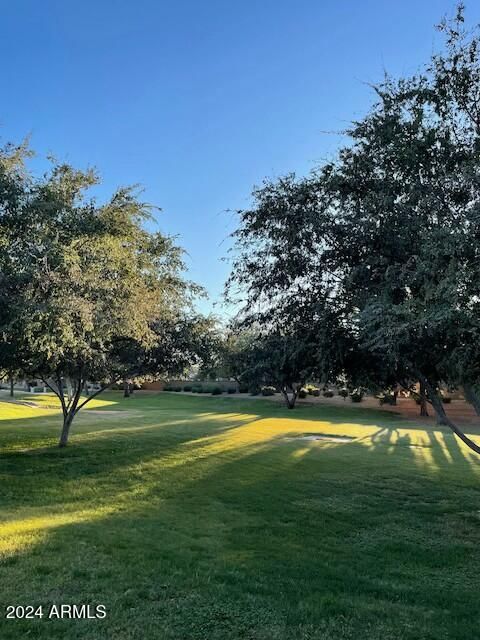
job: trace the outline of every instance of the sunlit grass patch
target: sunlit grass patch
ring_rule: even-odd
[[[112,391],[74,424],[70,447],[62,451],[55,446],[61,423],[59,409],[47,409],[51,396],[39,408],[0,402],[0,579],[4,603],[99,602],[107,604],[107,626],[88,621],[81,627],[51,620],[48,626],[29,621],[12,625],[0,620],[0,638],[68,638],[102,638],[253,638],[270,639],[393,638],[475,637],[476,624],[470,613],[476,606],[479,479],[479,462],[444,428],[429,429],[382,412],[344,408],[302,407],[292,412],[270,402],[155,394],[124,399]],[[350,439],[346,442],[301,439],[305,434]]]
[[[20,393],[16,393],[13,399],[8,398],[4,392],[0,397],[0,420],[4,420],[23,419],[33,417],[50,416],[54,412],[61,412],[61,406],[59,398],[53,393],[38,394]],[[99,397],[91,400],[84,410],[113,407],[117,404],[115,400],[109,400]]]

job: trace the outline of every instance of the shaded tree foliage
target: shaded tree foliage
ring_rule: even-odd
[[[50,172],[38,180],[27,172],[23,161],[28,149],[23,147],[17,150],[6,148],[1,155],[0,257],[1,263],[0,297],[4,302],[0,318],[2,335],[0,354],[7,366],[11,358],[25,374],[42,378],[47,386],[58,396],[64,416],[60,445],[66,445],[73,418],[96,395],[116,381],[134,376],[148,368],[164,372],[181,366],[184,356],[176,340],[185,340],[189,301],[198,288],[183,279],[182,251],[169,236],[146,230],[145,223],[150,217],[150,209],[132,188],[120,188],[102,205],[88,195],[90,188],[98,184],[98,176],[92,171],[79,171],[66,164],[54,164]],[[82,397],[87,381],[98,381],[102,386],[95,393]]]
[[[280,325],[288,332],[295,309],[312,309],[320,303],[321,313],[305,312],[304,336],[312,329],[309,353],[317,351],[315,369],[334,376],[340,369],[350,379],[364,380],[371,386],[412,385],[419,381],[439,419],[450,427],[471,448],[480,453],[480,447],[463,433],[446,414],[438,391],[441,384],[464,386],[467,398],[480,411],[475,389],[479,381],[480,227],[480,46],[479,31],[468,32],[464,26],[463,6],[458,7],[456,18],[439,26],[446,38],[446,48],[433,58],[420,74],[398,80],[387,78],[375,88],[377,99],[368,114],[349,128],[350,144],[339,151],[338,158],[301,179],[291,175],[264,184],[253,192],[253,207],[239,212],[240,225],[236,232],[232,274],[227,284],[227,295],[240,301],[243,319],[263,317],[274,335]],[[331,344],[336,344],[337,356],[332,367]]]

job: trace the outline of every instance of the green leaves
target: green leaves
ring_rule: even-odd
[[[119,341],[132,341],[143,348],[156,344],[157,336],[153,327],[158,318],[177,314],[188,306],[190,297],[197,291],[183,277],[182,251],[171,238],[159,232],[150,232],[143,225],[152,209],[138,198],[138,188],[120,188],[105,204],[99,204],[89,195],[91,187],[99,184],[98,175],[92,170],[82,171],[65,164],[54,164],[49,174],[40,178],[27,174],[23,160],[28,151],[13,150],[9,147],[0,154],[0,177],[4,195],[0,210],[0,297],[8,301],[8,313],[2,314],[0,321],[4,345],[10,344],[16,359],[30,375],[49,376],[80,376],[86,379],[111,379],[124,372],[132,364],[123,361],[117,347]]]
[[[236,232],[232,274],[227,284],[227,293],[237,292],[243,303],[239,317],[244,324],[261,327],[266,340],[278,335],[294,339],[312,375],[332,377],[339,373],[372,386],[412,381],[421,370],[437,389],[439,383],[457,384],[480,381],[480,350],[471,346],[480,344],[479,307],[480,283],[480,30],[470,33],[465,30],[462,7],[454,21],[441,26],[447,37],[444,51],[434,56],[421,74],[396,81],[389,78],[375,88],[377,101],[366,116],[349,128],[350,144],[339,151],[338,158],[304,178],[289,175],[254,190],[252,208],[239,212],[239,227]],[[293,350],[287,358],[300,380],[301,368],[292,366],[296,356]],[[309,348],[302,350],[307,335]],[[276,362],[278,372],[285,364]]]

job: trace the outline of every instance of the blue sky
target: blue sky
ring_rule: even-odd
[[[456,3],[437,0],[389,2],[382,0],[250,0],[213,1],[111,0],[17,0],[1,3],[0,44],[3,77],[0,107],[0,135],[4,141],[17,141],[28,134],[40,158],[50,152],[79,166],[95,165],[103,175],[105,195],[121,184],[142,183],[146,200],[163,208],[157,219],[161,230],[178,235],[186,251],[189,276],[208,288],[211,300],[201,305],[208,310],[219,298],[229,266],[220,260],[227,253],[228,237],[236,221],[226,210],[248,206],[251,188],[265,177],[293,171],[303,174],[334,153],[342,139],[335,133],[366,111],[373,97],[368,84],[381,79],[384,69],[394,75],[415,72],[442,39],[433,27],[444,14],[452,14]],[[480,22],[480,2],[467,1],[467,19]]]

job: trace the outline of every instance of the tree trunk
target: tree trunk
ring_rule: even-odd
[[[428,417],[427,403],[426,396],[425,386],[421,381],[420,383],[420,387],[419,391],[420,399],[420,416],[423,417]]]
[[[118,379],[114,379],[84,399],[80,402],[82,390],[85,388],[86,381],[81,372],[76,381],[74,392],[70,402],[65,402],[62,377],[58,375],[55,382],[53,380],[49,383],[48,379],[43,379],[44,383],[56,394],[60,401],[62,407],[63,417],[63,425],[59,442],[59,447],[65,447],[68,442],[70,428],[75,416],[79,410],[101,393],[112,386],[112,384],[120,382]]]
[[[57,384],[58,384],[59,397],[61,401],[62,409],[64,418],[62,430],[59,442],[59,447],[64,447],[67,445],[69,436],[70,428],[74,418],[79,409],[83,404],[79,405],[82,390],[84,387],[85,381],[80,373],[80,376],[75,379],[74,385],[69,377],[71,396],[67,404],[63,398],[63,386],[61,376],[58,376]]]
[[[476,414],[480,416],[480,399],[471,384],[464,384],[463,387],[465,399],[472,405],[476,413]]]
[[[443,424],[447,426],[472,450],[478,454],[480,454],[480,446],[475,443],[454,424],[447,415],[446,413],[441,399],[436,392],[434,386],[423,376],[419,373],[419,380],[423,383],[428,394],[428,396],[437,415],[438,420],[441,420],[440,424]]]
[[[64,417],[63,425],[59,442],[59,447],[62,448],[67,446],[69,435],[71,425],[75,414],[72,412],[68,412]]]
[[[10,383],[10,392],[9,394],[13,399],[14,395],[14,378],[12,377],[11,376],[9,381]]]
[[[295,406],[296,401],[298,393],[298,391],[293,390],[291,396],[289,396],[288,391],[286,388],[282,388],[282,393],[285,399],[286,405],[288,409],[293,409]]]
[[[399,390],[395,390],[393,393],[393,396],[392,405],[395,406],[397,405],[398,391]]]
[[[129,382],[125,379],[123,382],[123,388],[124,392],[123,397],[128,398],[130,395],[130,386]]]

